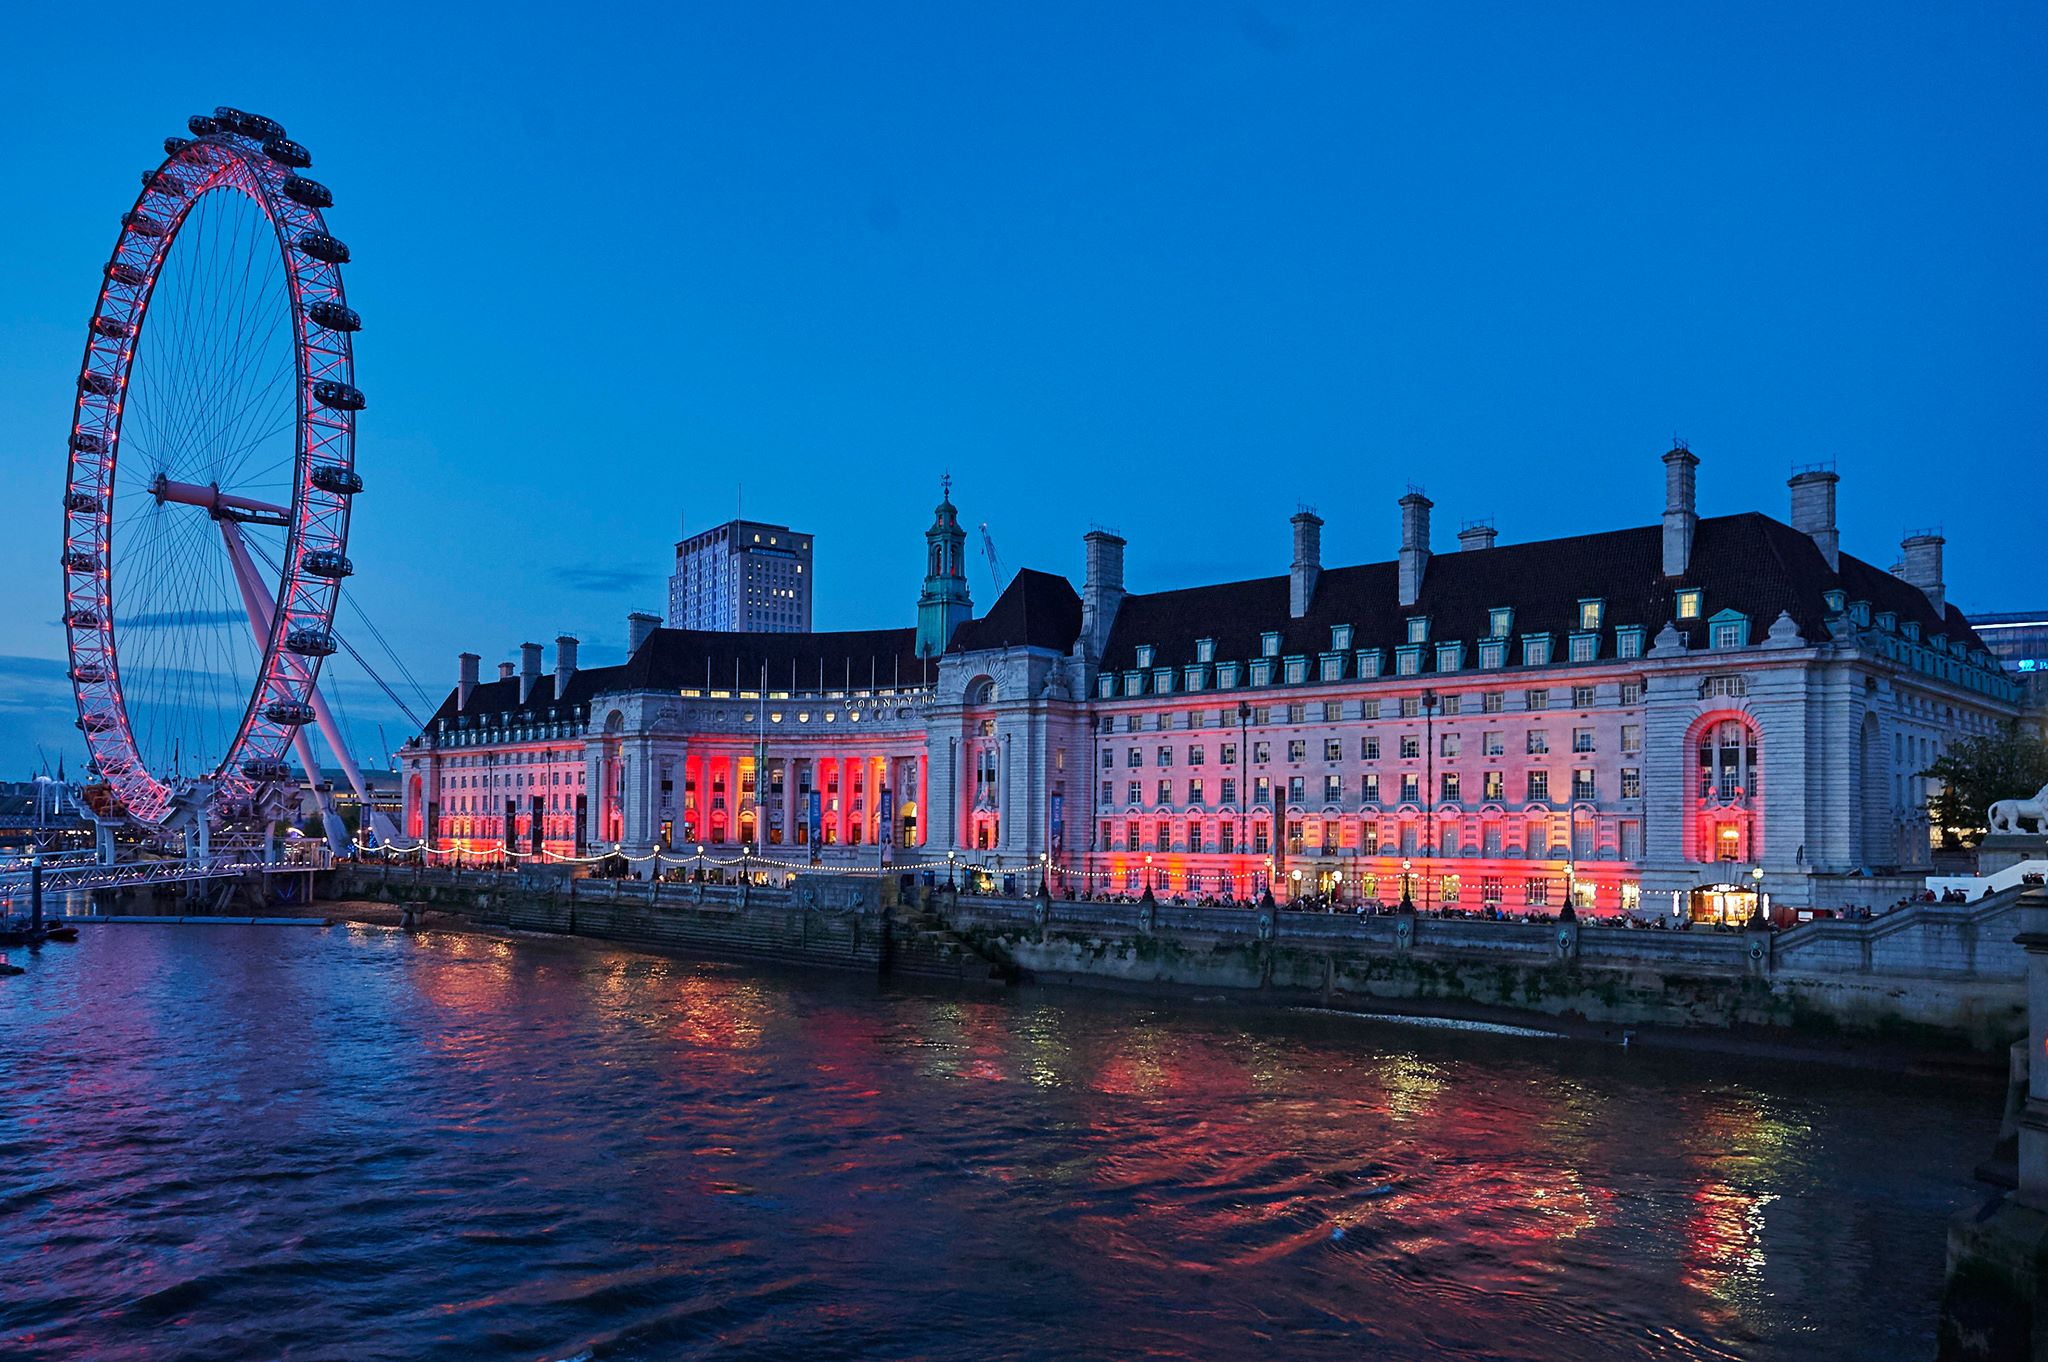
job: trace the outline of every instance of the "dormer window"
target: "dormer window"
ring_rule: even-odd
[[[1842,589],[1828,589],[1824,594],[1824,600],[1829,614],[1842,614],[1846,607],[1846,594]]]
[[[1421,668],[1422,646],[1418,644],[1407,644],[1396,649],[1396,674],[1402,676],[1411,676],[1419,674]]]
[[[1285,677],[1288,684],[1303,684],[1307,679],[1307,658],[1300,656],[1292,656],[1285,659]]]
[[[1429,623],[1428,617],[1417,616],[1408,618],[1406,625],[1406,633],[1407,641],[1412,644],[1418,644],[1428,641]]]
[[[1616,629],[1617,657],[1625,659],[1641,658],[1643,652],[1644,630],[1639,626],[1627,626]]]
[[[1709,622],[1708,647],[1715,649],[1731,649],[1744,647],[1748,644],[1749,622],[1747,617],[1733,610],[1725,610],[1716,614]]]
[[[1136,653],[1137,666],[1142,669],[1151,668],[1154,663],[1155,646],[1148,644],[1137,646]]]
[[[1896,613],[1891,611],[1879,612],[1876,618],[1878,627],[1887,632],[1896,632],[1898,622]]]
[[[1461,642],[1440,642],[1436,648],[1436,671],[1441,672],[1456,672],[1462,668],[1463,646]]]
[[[1856,625],[1866,627],[1871,624],[1871,604],[1866,601],[1852,601],[1848,608],[1850,617]]]
[[[1236,662],[1226,662],[1218,665],[1218,682],[1219,688],[1227,689],[1237,687],[1240,683],[1240,664]]]
[[[1383,655],[1380,649],[1366,649],[1357,654],[1358,674],[1361,678],[1377,678],[1383,674]]]
[[[1903,633],[1907,639],[1918,642],[1921,637],[1921,627],[1917,621],[1906,621],[1903,626]]]
[[[1280,651],[1281,637],[1279,631],[1267,631],[1261,634],[1261,656],[1269,658],[1277,657]]]
[[[1215,662],[1215,640],[1211,638],[1201,638],[1196,641],[1197,661],[1205,664]]]
[[[1500,669],[1506,665],[1507,645],[1505,641],[1495,639],[1482,642],[1479,647],[1479,667],[1486,670]]]
[[[1676,593],[1676,618],[1680,621],[1694,621],[1701,617],[1703,592],[1697,588],[1682,589]]]
[[[1548,665],[1550,661],[1551,647],[1551,637],[1547,634],[1529,634],[1523,636],[1523,665],[1532,667]]]
[[[1599,638],[1598,633],[1580,632],[1571,635],[1568,641],[1568,659],[1575,663],[1591,662],[1597,659]]]
[[[1511,636],[1514,611],[1508,607],[1497,607],[1489,610],[1489,637],[1497,639],[1505,639]]]
[[[1349,624],[1332,625],[1331,636],[1331,649],[1335,651],[1347,651],[1352,647],[1353,633],[1353,626]]]
[[[1601,628],[1604,611],[1604,601],[1599,599],[1581,599],[1578,604],[1578,628],[1582,631],[1595,631]]]

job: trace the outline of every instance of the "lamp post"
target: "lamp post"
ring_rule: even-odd
[[[1423,889],[1424,908],[1428,907],[1435,841],[1435,811],[1436,795],[1434,775],[1433,713],[1440,699],[1432,689],[1425,689],[1420,698],[1425,715],[1425,753],[1426,769],[1424,795],[1425,801],[1425,839],[1424,855],[1425,865]]]
[[[1764,912],[1764,899],[1762,887],[1765,872],[1761,864],[1756,864],[1751,871],[1754,887],[1754,906],[1748,925],[1755,926],[1767,925],[1768,920]]]
[[[949,890],[956,888],[955,877],[955,867],[957,851],[949,849],[947,853],[948,867],[948,886]]]
[[[1236,713],[1240,723],[1240,778],[1237,803],[1239,824],[1237,853],[1241,857],[1248,855],[1250,851],[1246,813],[1249,807],[1250,791],[1248,780],[1248,724],[1252,711],[1248,702],[1241,700]]]
[[[1149,853],[1144,857],[1145,871],[1145,889],[1149,892],[1154,889],[1153,870],[1153,856]]]
[[[1404,857],[1401,862],[1402,873],[1400,910],[1406,912],[1415,912],[1415,907],[1412,901],[1410,890],[1411,881],[1410,872],[1412,863],[1410,859]]]
[[[1300,902],[1300,891],[1302,872],[1298,867],[1291,871],[1291,882],[1290,895],[1288,903],[1291,908]]]

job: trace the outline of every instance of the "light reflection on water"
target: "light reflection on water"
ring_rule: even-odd
[[[2000,1097],[1996,1087],[1382,1025],[1355,1018],[1187,1007],[1079,994],[882,991],[866,981],[692,964],[579,945],[370,930],[101,927],[0,985],[6,1083],[0,1086],[0,1339],[9,1358],[621,1358],[1289,1356],[1572,1358],[1919,1358],[1929,1355],[1946,1213],[1972,1195],[1966,1170],[1990,1144]]]

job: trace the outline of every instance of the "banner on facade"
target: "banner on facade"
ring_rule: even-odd
[[[882,845],[894,845],[894,791],[884,784],[878,792],[878,801],[880,825],[879,840]]]
[[[1053,793],[1050,797],[1050,846],[1053,856],[1059,856],[1063,853],[1064,831],[1064,817],[1063,813],[1064,799],[1063,793]]]
[[[814,789],[807,792],[805,798],[805,817],[810,845],[815,847],[821,844],[822,832],[822,815],[821,794],[819,790]]]

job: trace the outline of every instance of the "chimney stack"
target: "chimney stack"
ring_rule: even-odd
[[[507,661],[498,664],[498,680],[512,680],[515,675],[515,664]]]
[[[523,706],[527,704],[541,673],[543,648],[541,644],[529,642],[521,644],[520,682],[518,703]]]
[[[1927,530],[1907,535],[1901,545],[1903,571],[1899,575],[1908,583],[1920,589],[1930,602],[1938,618],[1945,618],[1945,585],[1943,579],[1943,547],[1946,541],[1939,530]]]
[[[660,625],[661,621],[659,616],[645,612],[633,612],[628,615],[628,657],[634,656]]]
[[[557,637],[554,698],[558,704],[563,701],[572,678],[577,670],[577,658],[579,639],[566,634]]]
[[[1082,599],[1083,612],[1082,643],[1087,657],[1097,660],[1101,657],[1124,594],[1124,538],[1098,527],[1084,535],[1085,571]]]
[[[1402,540],[1399,556],[1399,603],[1403,608],[1417,603],[1430,555],[1430,511],[1433,505],[1420,488],[1411,485],[1410,491],[1400,499]]]
[[[1457,535],[1461,552],[1489,549],[1495,546],[1497,531],[1490,521],[1478,520],[1465,523]]]
[[[1839,537],[1836,522],[1836,496],[1839,477],[1831,464],[1816,464],[1797,469],[1787,483],[1791,493],[1791,522],[1794,528],[1811,537],[1832,570],[1839,571]]]
[[[466,652],[459,655],[459,681],[457,691],[457,711],[461,712],[466,709],[467,701],[479,682],[480,656],[473,653]]]
[[[1699,461],[1681,440],[1662,457],[1666,470],[1666,506],[1663,517],[1662,560],[1663,576],[1682,577],[1687,571],[1698,522],[1696,510],[1696,471]]]
[[[1320,574],[1320,530],[1324,522],[1309,508],[1304,506],[1291,518],[1293,555],[1290,571],[1290,616],[1296,619],[1303,618],[1308,611]]]

